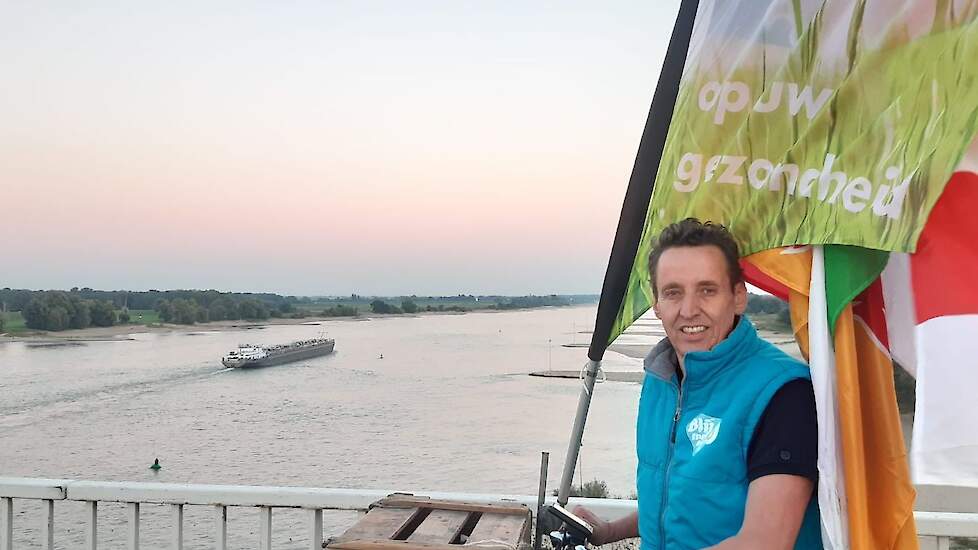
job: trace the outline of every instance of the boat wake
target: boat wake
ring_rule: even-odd
[[[52,416],[59,416],[63,414],[75,414],[81,411],[101,406],[104,401],[122,398],[131,398],[136,395],[165,390],[174,385],[208,377],[213,374],[222,373],[233,369],[225,368],[215,371],[213,364],[209,363],[183,369],[162,376],[132,379],[114,383],[95,385],[82,388],[48,393],[31,400],[3,403],[0,407],[0,428],[24,426]]]

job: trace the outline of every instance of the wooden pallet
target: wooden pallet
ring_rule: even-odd
[[[488,550],[526,550],[529,546],[531,515],[527,506],[511,503],[483,504],[437,500],[410,495],[394,494],[373,504],[367,514],[340,536],[330,538],[326,548],[338,550],[407,550],[413,548],[427,550],[458,550],[463,547]]]

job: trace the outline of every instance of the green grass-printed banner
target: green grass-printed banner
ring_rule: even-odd
[[[800,244],[844,244],[889,251],[913,251],[930,211],[978,128],[978,2],[926,2],[787,0],[760,2],[749,0],[701,0],[686,66],[627,293],[611,341],[652,303],[647,260],[655,236],[668,224],[691,216],[728,225],[745,255],[770,248]]]

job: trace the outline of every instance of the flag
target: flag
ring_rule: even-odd
[[[929,216],[915,253],[882,255],[877,251],[827,246],[824,256],[826,315],[834,327],[834,351],[840,444],[851,548],[902,548],[914,546],[912,508],[914,492],[908,471],[893,384],[893,358],[918,378],[912,458],[914,480],[921,484],[978,486],[978,434],[962,425],[962,420],[973,416],[974,393],[978,385],[978,344],[970,335],[978,336],[978,257],[978,221],[969,210],[978,204],[978,143],[976,139]],[[812,256],[804,247],[765,251],[743,259],[745,276],[752,284],[791,301],[793,327],[804,354],[809,357],[808,296],[803,295]],[[819,470],[830,487],[835,485],[831,464]],[[832,422],[820,417],[820,426],[831,426]]]
[[[978,432],[969,424],[975,416],[975,397],[978,386],[978,218],[973,210],[978,204],[978,154],[978,149],[952,178],[932,213],[913,254],[893,254],[881,277],[889,340],[894,358],[916,376],[916,400],[911,459],[915,480],[921,484],[978,486]]]
[[[833,315],[840,301],[860,285],[864,275],[880,264],[878,255],[872,253],[856,267],[851,263],[861,261],[850,249],[812,255],[812,247],[796,247],[767,251],[749,256],[743,260],[748,281],[777,295],[788,295],[793,328],[803,353],[810,361],[818,406],[819,434],[819,499],[823,514],[823,535],[827,547],[862,549],[916,548],[917,542],[912,512],[915,494],[908,467],[893,382],[893,366],[886,346],[886,328],[882,313],[882,295],[878,275],[872,283]],[[856,281],[856,286],[828,291],[828,286]],[[834,335],[829,329],[829,319],[835,316]],[[817,269],[821,271],[817,281],[811,274]],[[809,315],[817,307],[817,316]],[[819,355],[826,363],[818,363]]]
[[[603,345],[608,344],[651,306],[652,299],[647,258],[656,237],[666,225],[690,216],[723,224],[730,228],[745,255],[791,245],[846,245],[859,258],[876,249],[876,261],[885,260],[888,252],[913,253],[927,217],[978,130],[978,51],[978,4],[919,0],[861,0],[850,2],[816,0],[700,1],[668,134],[654,178],[645,185],[653,191],[649,203],[637,205],[627,199],[622,213],[646,212],[640,239],[623,258],[632,258],[624,293],[612,302],[619,312]],[[828,293],[846,287],[834,284],[838,275],[827,271]],[[826,247],[826,260],[848,253],[842,248]],[[833,300],[832,316],[839,316],[846,300]]]
[[[913,548],[912,492],[893,391],[891,349],[899,363],[918,369],[918,401],[913,454],[914,471],[956,483],[970,483],[968,476],[954,478],[967,467],[978,472],[978,464],[960,460],[955,450],[972,444],[966,434],[950,433],[959,410],[931,414],[929,407],[942,405],[943,398],[974,391],[965,354],[978,351],[958,345],[971,325],[978,310],[966,309],[952,296],[955,306],[922,313],[920,298],[901,299],[893,286],[939,288],[955,250],[943,236],[936,245],[925,227],[962,178],[954,172],[978,131],[978,35],[978,2],[946,2],[934,0],[767,0],[701,0],[698,7],[669,128],[647,204],[625,204],[622,214],[646,211],[638,244],[629,239],[628,254],[613,255],[612,262],[631,261],[629,275],[612,281],[621,292],[606,303],[604,291],[599,309],[619,311],[609,328],[598,321],[591,350],[602,349],[652,305],[647,256],[660,230],[688,216],[725,224],[740,244],[749,281],[790,301],[794,332],[812,365],[820,425],[820,503],[828,548]],[[934,361],[938,350],[960,350]],[[970,385],[950,389],[956,376]]]

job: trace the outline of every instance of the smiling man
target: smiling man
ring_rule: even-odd
[[[656,301],[654,310],[665,328],[666,336],[645,358],[645,374],[637,424],[639,513],[609,524],[582,507],[574,510],[596,528],[592,541],[596,545],[641,535],[643,549],[822,549],[818,511],[814,489],[817,478],[817,430],[814,398],[808,367],[761,339],[744,313],[748,296],[741,272],[737,245],[725,227],[690,219],[665,227],[650,255],[651,284]]]

